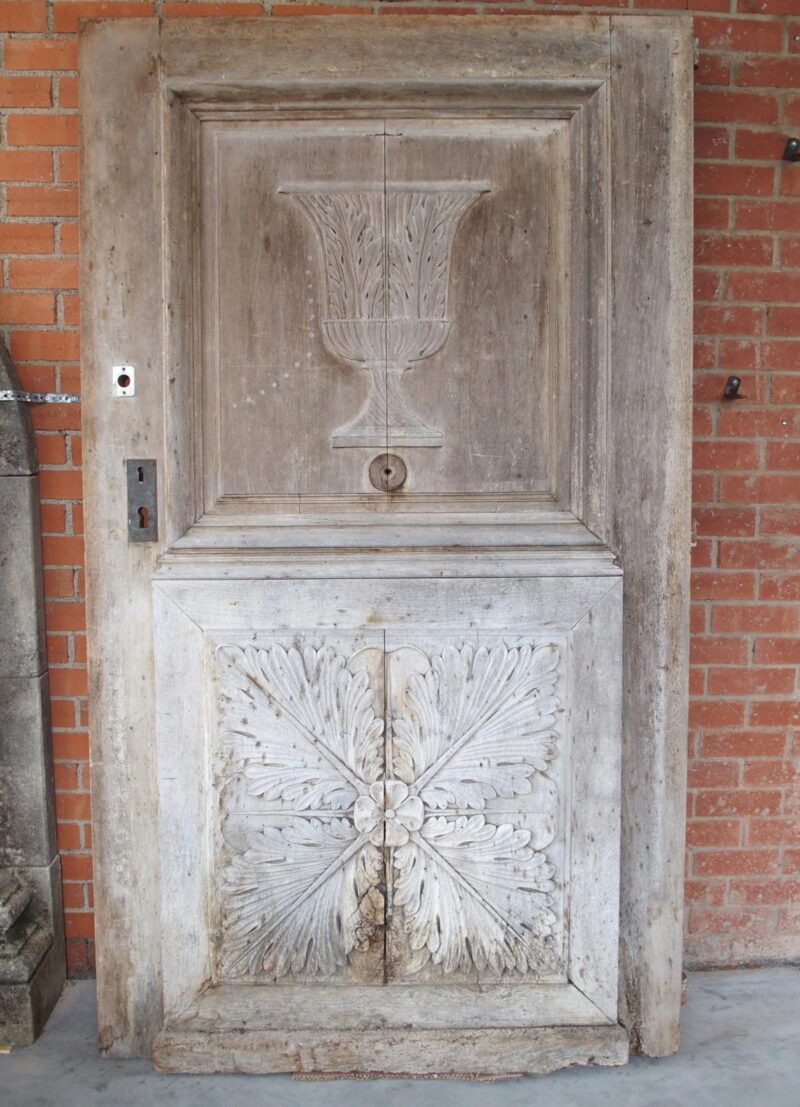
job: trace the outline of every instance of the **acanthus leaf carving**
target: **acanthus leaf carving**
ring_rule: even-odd
[[[334,356],[363,367],[370,374],[370,388],[360,412],[348,426],[333,433],[333,447],[384,447],[388,436],[395,446],[441,446],[442,431],[425,423],[413,408],[402,387],[400,378],[411,366],[432,356],[444,346],[450,331],[447,306],[453,240],[459,220],[480,195],[490,189],[488,182],[462,181],[369,181],[361,182],[286,183],[278,191],[294,196],[316,227],[323,248],[326,302],[321,325],[323,342]]]
[[[412,673],[404,697],[406,710],[393,720],[393,767],[396,777],[415,784],[416,790],[428,807],[442,809],[450,805],[482,811],[487,800],[498,796],[508,798],[530,792],[533,774],[544,772],[555,753],[555,725],[560,703],[554,693],[558,672],[559,652],[555,645],[485,648],[466,645],[460,649],[448,645],[423,674]]]
[[[381,864],[379,851],[363,841],[349,819],[294,818],[288,827],[266,826],[250,835],[249,849],[234,858],[223,874],[224,922],[226,934],[222,957],[222,971],[231,976],[270,974],[277,978],[290,973],[310,976],[329,975],[346,964],[349,955],[358,942],[362,918],[361,901],[370,889],[377,889]]]
[[[393,902],[404,909],[404,927],[415,955],[412,969],[418,971],[430,958],[446,973],[475,970],[496,973],[513,970],[523,973],[552,967],[551,952],[546,945],[555,917],[549,906],[553,872],[544,855],[529,848],[530,833],[507,824],[491,825],[479,814],[452,819],[437,815],[426,820],[417,839],[395,851],[394,862],[397,872]]]
[[[244,780],[247,793],[268,803],[264,810],[244,813],[261,821],[223,871],[223,970],[227,975],[332,976],[343,967],[359,941],[367,896],[374,916],[385,850],[392,850],[395,907],[400,908],[413,957],[403,972],[414,972],[430,961],[447,974],[458,971],[540,973],[552,971],[557,958],[552,940],[554,873],[542,849],[552,837],[558,792],[546,774],[555,751],[560,652],[556,645],[499,645],[447,647],[430,657],[415,647],[398,647],[389,658],[403,660],[413,651],[418,668],[406,666],[389,736],[391,777],[384,776],[383,724],[374,711],[375,694],[363,655],[346,659],[332,647],[224,646],[217,650],[228,780]],[[486,814],[488,800],[530,794],[537,774],[537,849],[528,828]]]
[[[222,680],[223,738],[247,781],[249,793],[269,799],[282,798],[299,810],[323,806],[342,811],[351,807],[363,784],[377,780],[383,773],[383,722],[374,712],[374,694],[365,668],[352,673],[331,647],[287,649],[275,644],[269,650],[234,646],[221,647],[218,652]]]

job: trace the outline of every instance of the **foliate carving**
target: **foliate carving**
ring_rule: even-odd
[[[388,438],[393,445],[441,445],[442,432],[428,425],[413,411],[401,388],[401,375],[412,365],[433,355],[445,344],[449,331],[447,304],[452,244],[459,219],[488,184],[473,182],[392,182],[385,184],[335,184],[285,185],[279,191],[293,194],[314,222],[321,238],[325,261],[326,314],[322,322],[323,338],[330,352],[369,371],[371,379],[367,400],[354,422],[333,435],[333,446],[385,447]]]
[[[354,948],[364,948],[365,903],[373,917],[382,907],[381,875],[387,849],[395,909],[400,910],[410,956],[402,971],[416,972],[430,960],[443,971],[542,972],[553,969],[553,868],[528,830],[497,819],[487,801],[526,795],[554,757],[560,658],[556,645],[497,646],[449,646],[431,657],[406,646],[389,654],[391,717],[389,775],[384,771],[384,732],[363,651],[348,660],[329,647],[297,649],[226,646],[217,649],[227,770],[223,789],[237,781],[248,795],[270,802],[250,816],[245,843],[224,870],[222,972],[229,976],[294,973],[298,977],[332,976],[346,964]],[[391,687],[392,671],[402,674],[399,687]],[[555,802],[554,788],[541,792]]]
[[[329,647],[297,649],[274,644],[268,649],[224,645],[216,650],[222,704],[222,737],[228,756],[222,788],[241,780],[246,794],[272,803],[247,834],[247,847],[224,869],[222,887],[224,936],[221,961],[222,972],[230,976],[260,974],[333,975],[359,942],[362,913],[358,905],[378,884],[382,867],[380,854],[353,825],[354,801],[384,774],[383,722],[374,711],[374,696],[365,667],[347,668],[346,660]]]
[[[410,784],[412,792],[420,797],[429,816],[420,831],[393,854],[397,873],[393,904],[403,909],[404,926],[413,956],[405,971],[415,972],[430,959],[446,973],[459,970],[536,972],[554,968],[554,951],[550,939],[555,916],[550,906],[554,872],[543,853],[530,847],[531,832],[483,815],[488,800],[530,794],[535,774],[544,774],[555,753],[555,728],[560,705],[556,692],[560,659],[557,645],[507,647],[502,644],[491,647],[451,646],[421,663],[421,671],[411,670],[392,720],[392,769],[396,777]]]
[[[555,693],[559,655],[556,645],[534,647],[528,645],[509,649],[501,644],[491,649],[447,646],[422,673],[412,672],[403,697],[403,706],[393,721],[393,772],[400,780],[414,781],[416,791],[429,808],[455,807],[483,810],[486,800],[498,796],[506,798],[530,792],[532,775],[545,770],[554,753],[554,729],[559,703]]]
[[[427,819],[415,840],[397,849],[394,859],[397,875],[394,902],[402,911],[413,959],[404,968],[409,973],[417,971],[431,958],[446,974],[460,970],[499,973],[514,969],[521,973],[552,968],[551,949],[546,943],[556,918],[549,906],[553,872],[544,855],[529,848],[530,833],[507,824],[490,825],[482,815],[450,817],[438,816]]]
[[[366,669],[348,670],[345,660],[330,648],[297,650],[274,645],[268,649],[221,647],[216,654],[222,677],[224,742],[233,746],[251,794],[273,800],[278,798],[301,811],[322,806],[335,811],[349,809],[365,784],[383,776],[383,721],[375,715],[374,698]]]
[[[251,835],[249,848],[226,869],[224,887],[228,924],[223,951],[223,971],[230,976],[255,975],[267,971],[278,977],[290,972],[298,976],[329,976],[344,965],[359,940],[361,898],[378,883],[381,866],[380,853],[360,836],[349,819],[294,818],[288,827],[265,826]]]

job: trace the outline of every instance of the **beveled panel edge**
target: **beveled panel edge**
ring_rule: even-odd
[[[516,595],[497,599],[490,581],[427,581],[427,595],[421,595],[418,582],[393,581],[391,592],[378,582],[339,581],[339,590],[303,581],[299,592],[291,581],[250,580],[244,588],[217,580],[218,598],[209,599],[210,581],[154,581],[152,592],[157,612],[157,648],[170,663],[161,678],[195,689],[180,702],[201,732],[212,690],[197,694],[206,643],[258,627],[277,636],[300,633],[313,625],[315,633],[344,633],[368,625],[372,630],[428,628],[437,604],[448,625],[429,633],[457,634],[477,631],[516,637],[523,623],[533,633],[557,630],[570,638],[572,681],[578,677],[577,665],[593,671],[590,686],[611,691],[590,696],[590,715],[570,709],[568,728],[570,749],[577,743],[576,775],[567,797],[572,816],[566,839],[584,836],[599,863],[591,801],[604,793],[618,795],[618,679],[620,576],[604,580],[596,576],[554,584],[538,578],[516,581]],[[194,839],[185,827],[183,794],[194,795],[197,770],[192,759],[203,758],[208,735],[191,755],[167,740],[177,729],[173,713],[159,720],[160,832],[165,940],[165,1035],[190,1032],[210,1041],[216,1033],[255,1031],[275,1035],[311,1032],[314,1026],[343,1033],[365,1032],[360,1014],[342,1016],[342,1001],[351,991],[340,984],[306,986],[239,984],[204,985],[205,940],[195,934],[187,945],[186,932],[210,926],[202,892],[212,859],[198,850],[209,846],[206,831]],[[378,998],[372,1006],[385,1012],[376,1024],[392,1032],[409,1029],[445,1034],[475,1027],[513,1029],[559,1026],[616,1024],[616,930],[609,939],[586,951],[608,959],[574,978],[571,952],[566,984],[500,983],[489,986],[404,984],[364,986],[365,993],[383,992],[384,1011]],[[578,889],[577,902],[573,885],[574,848],[568,845],[564,882],[570,889],[568,914],[584,916],[583,939],[604,909],[604,881],[619,855],[613,832],[599,864]],[[469,992],[471,1017],[449,1026],[444,1019],[411,1021],[418,990]],[[604,720],[605,753],[612,755],[591,771],[589,767],[598,714]],[[520,613],[515,630],[492,626],[494,602]],[[284,999],[296,993],[306,997],[298,1019],[280,1022]],[[610,604],[617,616],[608,638],[594,614]],[[508,994],[509,1013],[503,1019],[488,994],[497,988]],[[249,1017],[235,1014],[243,996],[252,1001]],[[406,995],[406,1017],[392,1018],[393,1008]],[[274,999],[275,1022],[256,996]],[[202,824],[209,813],[200,802],[196,817]],[[223,1009],[215,1014],[212,1005],[221,998]],[[350,612],[341,626],[337,621],[344,611]],[[194,902],[196,910],[183,913],[187,904]],[[208,607],[215,609],[210,621],[205,618]]]
[[[590,575],[565,577],[536,575],[507,578],[501,591],[490,577],[445,578],[430,574],[412,577],[338,576],[327,578],[271,578],[254,574],[245,578],[221,576],[153,578],[152,591],[168,598],[190,620],[206,633],[247,631],[256,626],[278,635],[312,629],[319,633],[352,631],[361,628],[399,632],[423,629],[426,634],[482,632],[515,636],[527,629],[532,633],[540,628],[551,633],[569,633],[605,595],[618,586],[619,576]],[[514,626],[509,630],[509,613],[513,613]]]
[[[574,627],[570,637],[572,686],[566,698],[570,739],[573,749],[568,807],[570,817],[569,854],[566,870],[570,896],[568,978],[602,1011],[615,1021],[618,1015],[618,971],[620,855],[619,826],[621,791],[621,736],[623,579],[617,579],[596,601]]]
[[[399,1029],[436,1030],[477,1029],[571,1025],[612,1025],[614,1020],[606,1016],[573,984],[537,984],[516,982],[492,984],[484,987],[466,984],[424,984],[348,985],[334,984],[214,984],[198,995],[179,1017],[166,1023],[170,1030],[215,1032],[229,1029],[289,1032],[319,1028],[349,1030]]]
[[[203,686],[206,636],[202,628],[161,589],[152,588],[155,690],[152,760],[157,790],[158,861],[161,879],[160,912],[162,940],[161,953],[164,1020],[168,1020],[186,1006],[211,977],[213,961],[211,941],[211,857],[209,851],[211,808],[209,803],[211,763],[208,754],[208,719],[210,691]],[[172,695],[175,689],[184,689],[183,695]]]

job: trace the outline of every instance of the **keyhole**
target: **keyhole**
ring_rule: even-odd
[[[369,480],[373,487],[384,492],[397,492],[403,485],[407,476],[407,468],[402,458],[395,454],[385,453],[374,458],[369,467]]]
[[[137,469],[137,478],[139,483],[144,483],[144,476],[143,467],[139,466]]]
[[[140,506],[137,512],[139,529],[149,529],[149,509],[145,506]],[[141,474],[141,469],[139,471]]]

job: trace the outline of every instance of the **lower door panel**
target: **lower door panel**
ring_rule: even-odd
[[[607,1063],[621,1063],[627,1048],[617,1021],[621,577],[609,574],[518,579],[319,581],[158,578],[153,585],[157,634],[158,736],[163,892],[165,1028],[155,1050],[160,1067],[195,1070],[204,1039],[215,1071],[271,1071],[309,1066],[304,1051],[315,1043],[332,1051],[310,1066],[335,1071],[435,1071],[437,1042],[465,1043],[480,1030],[489,1071],[546,1071],[558,1050],[607,1052]],[[235,1035],[252,1034],[245,1061],[224,1061]],[[391,1045],[367,1051],[364,1034],[384,1028]]]

